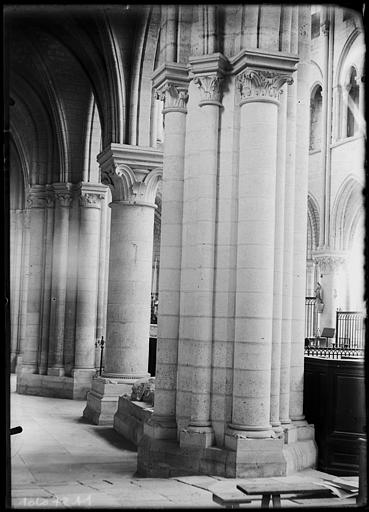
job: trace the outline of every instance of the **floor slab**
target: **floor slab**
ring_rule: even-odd
[[[137,451],[135,446],[118,434],[112,427],[92,425],[85,421],[82,416],[86,401],[71,400],[15,394],[15,375],[11,375],[11,428],[21,424],[24,432],[10,437],[11,454],[10,458],[12,506],[16,508],[63,509],[88,508],[119,509],[140,508],[146,509],[175,508],[223,508],[212,501],[212,491],[217,488],[234,489],[241,479],[230,479],[203,475],[165,479],[141,478],[136,476]],[[321,507],[355,507],[355,499],[343,500],[331,498],[318,500],[282,501],[282,507]],[[307,470],[285,478],[292,481],[301,478],[311,480],[326,478],[327,474],[314,470]],[[255,509],[260,507],[260,501],[254,501],[250,504],[244,504],[241,508]]]

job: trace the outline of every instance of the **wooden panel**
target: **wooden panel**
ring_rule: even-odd
[[[318,469],[337,475],[357,475],[359,463],[359,444],[358,439],[364,434],[366,421],[364,365],[362,361],[321,359],[309,357],[305,357],[304,402],[304,409],[307,421],[315,425],[315,432],[318,449]]]

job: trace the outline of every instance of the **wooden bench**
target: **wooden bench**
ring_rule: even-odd
[[[244,494],[236,490],[230,491],[221,491],[213,492],[212,498],[214,502],[226,508],[239,508],[240,504],[251,503],[252,500],[244,495]]]
[[[289,499],[302,498],[319,498],[332,496],[331,490],[316,483],[306,482],[289,482],[271,478],[263,478],[258,481],[246,481],[236,486],[241,491],[248,497],[256,495],[262,495],[261,506],[263,508],[269,508],[270,498],[272,498],[273,508],[281,508],[281,495],[290,494]]]

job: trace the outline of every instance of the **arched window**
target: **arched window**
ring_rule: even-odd
[[[313,91],[311,95],[310,104],[310,141],[309,150],[316,150],[321,149],[321,141],[322,109],[322,90],[321,86],[317,86]]]
[[[351,66],[347,88],[347,112],[346,135],[348,137],[352,137],[358,130],[357,115],[359,104],[359,86],[357,78],[357,73],[355,68]]]

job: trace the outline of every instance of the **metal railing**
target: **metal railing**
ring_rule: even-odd
[[[365,319],[363,313],[359,312],[341,311],[336,311],[336,340],[335,344],[336,348],[364,350],[365,342]]]
[[[364,349],[353,349],[337,348],[333,348],[310,346],[305,346],[304,355],[314,357],[320,357],[332,359],[364,359]]]
[[[318,322],[318,314],[316,300],[316,296],[312,297],[306,297],[305,300],[305,338],[311,338],[317,335]]]
[[[305,345],[304,354],[307,356],[323,357],[333,359],[363,359],[365,355],[365,318],[362,312],[344,311],[336,311],[336,318],[335,338],[331,337],[328,338],[324,337],[324,329],[321,337],[317,328],[315,335],[305,337]],[[315,332],[311,330],[307,331],[305,332]]]

